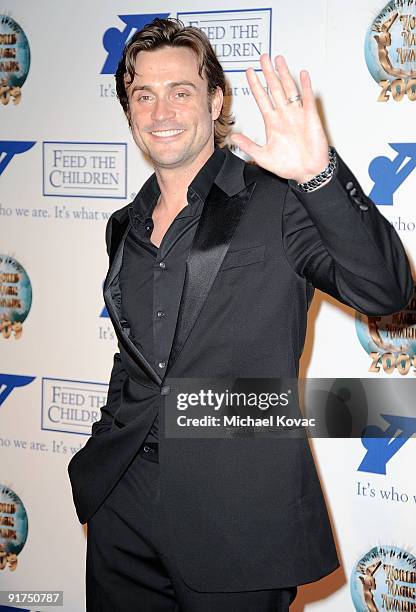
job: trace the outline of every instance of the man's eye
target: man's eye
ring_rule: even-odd
[[[189,96],[190,95],[186,92],[176,92],[175,96],[181,98],[185,98]]]
[[[138,96],[138,101],[141,101],[146,102],[151,100],[151,96],[149,95],[143,94]]]

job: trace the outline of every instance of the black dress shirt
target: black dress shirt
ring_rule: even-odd
[[[150,239],[153,228],[152,214],[160,194],[159,186],[155,175],[152,175],[142,188],[129,210],[130,218],[132,226],[126,239],[120,276],[122,318],[127,322],[131,330],[130,338],[150,363],[163,375],[166,368],[173,340],[186,269],[186,262],[206,197],[225,160],[225,154],[221,149],[217,148],[190,184],[187,194],[187,204],[177,215],[166,232],[159,247],[155,246]],[[147,437],[147,441],[158,442],[158,418],[157,416]]]

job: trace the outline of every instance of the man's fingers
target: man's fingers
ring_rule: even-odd
[[[256,158],[256,155],[261,148],[260,146],[255,143],[250,139],[242,134],[232,134],[230,137],[231,143],[238,147],[245,153],[254,159]]]
[[[272,110],[273,108],[271,101],[267,93],[261,83],[257,75],[254,70],[251,68],[246,71],[247,79],[251,90],[260,110],[263,115]]]
[[[302,99],[304,108],[306,112],[317,112],[316,102],[312,88],[311,80],[308,71],[302,70],[300,74],[300,82],[302,90]]]
[[[277,56],[275,59],[275,66],[280,78],[282,88],[283,92],[284,104],[287,104],[289,99],[295,97],[299,93],[295,82],[290,73],[284,57],[282,56]]]
[[[274,101],[276,107],[278,108],[286,104],[286,99],[284,90],[280,80],[277,75],[275,71],[272,63],[270,57],[266,54],[262,54],[260,57],[260,61],[263,73],[264,74],[269,91]]]

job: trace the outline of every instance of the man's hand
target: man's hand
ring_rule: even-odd
[[[284,56],[276,56],[275,61],[275,70],[268,55],[264,54],[259,58],[269,91],[268,95],[252,67],[246,71],[248,83],[265,122],[266,144],[261,147],[242,134],[232,134],[231,141],[247,154],[260,166],[283,178],[292,179],[300,183],[308,181],[325,169],[329,162],[327,139],[317,109],[308,71],[300,72],[301,97],[298,101],[290,102],[288,100],[298,95],[297,87],[289,71]]]

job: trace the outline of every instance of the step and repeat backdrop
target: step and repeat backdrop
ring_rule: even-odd
[[[236,128],[260,143],[264,141],[263,122],[246,82],[245,69],[259,69],[260,53],[284,54],[294,74],[309,68],[329,137],[381,211],[396,228],[412,260],[416,245],[416,0],[364,0],[268,0],[231,0],[226,9],[219,0],[196,4],[190,0],[134,2],[130,0],[71,2],[3,0],[0,5],[0,560],[0,590],[63,590],[63,611],[83,611],[86,532],[76,519],[67,472],[68,461],[85,443],[106,399],[107,387],[116,341],[101,295],[107,266],[104,237],[106,222],[112,212],[130,202],[152,170],[135,147],[115,93],[114,73],[124,44],[134,32],[155,17],[176,17],[207,32],[228,76],[228,99],[237,118]],[[338,611],[416,610],[416,550],[415,541],[416,485],[414,477],[416,416],[397,419],[397,406],[385,407],[382,438],[315,439],[311,443],[328,503],[342,567],[318,583],[301,587],[293,610]],[[399,314],[369,319],[317,293],[310,311],[310,323],[302,365],[303,377],[357,378],[356,388],[345,401],[346,410],[360,391],[360,378],[412,380],[416,373],[416,298]],[[14,610],[17,604],[2,600],[0,610]],[[27,602],[22,609],[43,610],[43,605]]]

